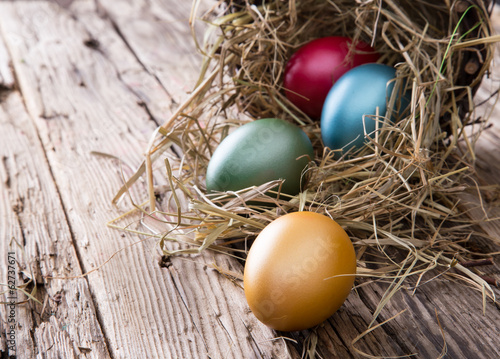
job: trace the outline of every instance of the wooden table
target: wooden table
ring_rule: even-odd
[[[400,314],[356,341],[356,337],[365,331],[387,284],[375,280],[351,293],[343,308],[317,329],[296,333],[276,333],[258,322],[248,308],[240,284],[229,280],[213,269],[212,262],[230,270],[242,265],[224,256],[211,253],[197,257],[173,258],[169,267],[159,267],[157,241],[107,228],[106,222],[124,212],[125,206],[111,206],[111,198],[139,164],[153,130],[174,111],[194,85],[201,57],[196,52],[188,24],[191,1],[147,0],[61,0],[51,1],[0,1],[0,253],[1,283],[7,286],[12,278],[23,291],[5,291],[0,324],[0,357],[17,354],[17,358],[278,358],[307,356],[306,349],[316,346],[317,358],[341,358],[362,357],[357,351],[385,357],[415,354],[414,358],[500,358],[500,309],[487,298],[483,309],[482,293],[452,276],[426,277],[415,292],[409,284],[392,298],[380,315],[377,324]],[[494,109],[492,125],[476,146],[478,151],[477,170],[481,183],[499,184],[500,110]],[[476,98],[480,101],[498,87],[499,73],[495,68]],[[497,242],[500,234],[500,221],[494,220],[479,223]],[[499,256],[494,257],[495,264],[484,270],[499,279]],[[488,209],[491,219],[500,214],[494,200]],[[473,212],[481,218],[482,210]],[[479,201],[469,196],[471,203]]]

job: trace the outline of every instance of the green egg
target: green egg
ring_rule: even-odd
[[[298,127],[283,120],[274,118],[266,118],[247,123],[228,135],[215,150],[209,163],[206,175],[207,192],[220,191],[237,191],[248,187],[260,185],[273,180],[285,179],[281,191],[291,195],[297,195],[301,190],[301,176],[309,161],[313,159],[313,147],[307,135]]]

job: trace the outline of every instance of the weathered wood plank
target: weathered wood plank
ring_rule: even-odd
[[[2,140],[2,164],[0,167],[1,189],[0,204],[0,226],[1,236],[0,247],[2,255],[0,263],[2,269],[0,283],[2,283],[2,291],[6,291],[2,298],[7,304],[2,308],[0,329],[1,329],[0,345],[2,352],[9,353],[9,355],[16,355],[18,347],[24,347],[29,358],[34,358],[34,349],[35,345],[28,331],[29,329],[34,327],[33,318],[27,306],[19,306],[12,307],[12,301],[18,303],[27,298],[17,291],[11,292],[11,285],[19,286],[23,278],[19,269],[25,267],[25,263],[24,258],[20,256],[20,252],[12,239],[22,240],[23,234],[19,224],[19,220],[16,212],[19,207],[19,198],[13,202],[10,197],[9,189],[12,185],[12,181],[10,172],[6,166],[8,158],[5,151],[8,147],[4,146]],[[2,126],[2,139],[3,141],[4,125],[12,121],[2,110],[0,113],[0,119]],[[10,267],[8,261],[13,257],[16,261],[14,268]],[[10,272],[14,269],[14,273]]]
[[[24,303],[28,298],[21,292],[17,290],[17,301],[22,304],[16,306],[15,328],[17,352],[18,357],[34,358],[37,353],[44,352],[47,358],[68,357],[78,357],[84,350],[89,358],[105,358],[109,356],[86,280],[82,278],[69,281],[45,279],[49,276],[74,276],[82,273],[68,223],[41,144],[31,119],[27,113],[19,93],[13,92],[8,95],[0,105],[0,144],[0,157],[3,161],[0,170],[2,179],[1,192],[0,219],[3,223],[0,227],[0,248],[2,268],[7,268],[8,252],[18,261],[15,266],[17,287],[23,287],[24,282],[32,282],[25,287],[29,293],[35,288],[34,296],[40,303],[31,300]],[[46,337],[43,333],[47,331],[63,333],[64,343],[56,337]],[[6,320],[7,312],[2,311],[2,319]],[[7,283],[6,278],[2,278],[1,283]]]
[[[126,1],[111,2],[79,0],[65,9],[46,2],[0,3],[0,22],[24,100],[36,127],[34,138],[22,144],[22,156],[29,157],[32,142],[41,139],[34,151],[42,156],[31,159],[50,167],[50,177],[27,173],[25,178],[38,178],[41,188],[51,185],[58,190],[37,198],[20,214],[13,210],[11,201],[2,192],[15,193],[2,187],[0,229],[9,228],[2,236],[21,238],[27,232],[41,242],[42,262],[56,259],[55,263],[40,265],[37,270],[42,298],[46,292],[56,299],[62,287],[67,304],[58,304],[48,296],[46,314],[56,308],[56,316],[45,318],[32,336],[26,328],[36,327],[37,317],[30,308],[20,314],[20,339],[32,358],[37,351],[65,357],[69,355],[92,356],[97,352],[74,332],[72,306],[80,313],[95,304],[112,358],[151,357],[299,357],[308,339],[316,337],[318,354],[325,358],[358,357],[350,344],[366,328],[387,284],[373,282],[353,292],[343,308],[319,328],[298,333],[275,333],[257,322],[248,309],[241,289],[209,267],[213,260],[223,268],[241,270],[240,264],[224,256],[209,254],[192,259],[174,258],[169,268],[160,268],[156,262],[157,244],[155,240],[124,234],[105,228],[104,223],[120,212],[109,206],[109,201],[121,184],[121,168],[117,162],[90,155],[93,150],[109,153],[134,166],[138,164],[150,134],[156,126],[150,115],[160,122],[191,87],[198,71],[187,22],[189,3]],[[481,295],[443,276],[419,287],[413,296],[409,287],[398,293],[381,314],[379,322],[407,309],[404,313],[366,336],[355,347],[371,355],[392,356],[419,353],[418,358],[439,357],[446,339],[450,358],[498,358],[499,312],[489,303],[483,317]],[[43,280],[43,275],[77,273],[78,261],[73,262],[71,242],[75,245],[83,271],[91,270],[111,259],[85,280]],[[5,184],[19,162],[9,160],[0,170],[0,177]],[[15,126],[14,115],[8,114],[5,126]],[[297,340],[297,344],[277,338],[282,334]],[[9,111],[22,104],[9,98]],[[40,226],[47,219],[31,222],[30,218],[50,218],[47,227]],[[496,131],[487,147],[496,148]],[[493,165],[491,177],[497,181],[499,172]],[[53,238],[58,239],[54,248],[48,245]],[[2,253],[8,250],[5,243],[0,243]],[[7,346],[0,338],[0,351]],[[60,214],[48,215],[51,208]],[[86,293],[87,280],[92,296]],[[437,317],[445,333],[443,339]],[[125,176],[132,171],[124,166]],[[30,259],[37,258],[33,248]]]
[[[174,4],[169,1],[131,1],[121,0],[115,1],[97,0],[101,14],[110,19],[134,54],[147,71],[158,80],[157,84],[167,91],[172,99],[171,108],[182,101],[193,88],[198,79],[201,60],[201,56],[196,49],[194,39],[188,24],[192,2],[188,1],[178,2]],[[163,101],[148,96],[143,99],[160,125],[164,122],[172,112],[161,106]],[[213,5],[210,1],[203,1],[198,9],[199,13]],[[195,36],[200,37],[199,33]]]
[[[204,265],[204,260],[213,261],[212,257],[198,259],[194,262],[177,259],[169,270],[161,269],[152,255],[157,249],[156,241],[150,240],[132,246],[139,238],[105,228],[104,224],[120,212],[110,208],[109,201],[121,184],[120,168],[118,164],[89,154],[92,149],[121,157],[127,163],[139,163],[142,150],[156,125],[139,102],[143,100],[122,81],[121,73],[127,72],[145,72],[110,23],[100,18],[94,9],[92,1],[79,1],[72,4],[68,11],[46,2],[1,3],[0,20],[4,34],[23,30],[17,43],[7,41],[21,90],[29,111],[35,122],[64,205],[84,271],[95,268],[116,254],[114,258],[96,272],[89,274],[88,280],[113,358],[148,357],[280,357],[287,352],[282,340],[272,340],[273,334],[244,309],[244,297],[241,290]],[[61,345],[67,341],[61,333],[48,330],[41,334],[40,338],[60,338]],[[97,49],[89,38],[92,29],[100,29],[105,35],[95,34],[94,40],[101,45]],[[34,19],[47,18],[40,27]],[[214,256],[216,261],[223,263],[225,259]]]
[[[2,38],[0,38],[0,88],[7,89],[11,89],[14,85],[14,79],[13,74],[10,68],[10,58],[8,55],[7,50],[4,43]]]
[[[118,29],[120,33],[131,49],[148,71],[158,77],[170,93],[179,95],[191,90],[193,83],[197,78],[201,58],[196,51],[194,40],[188,24],[192,4],[191,0],[174,5],[168,1],[120,1],[114,2],[104,0],[98,2],[104,14],[108,16]],[[200,11],[210,6],[209,2],[202,2]]]
[[[422,357],[438,357],[444,344],[437,320],[449,325],[444,329],[452,327],[453,319],[458,314],[453,311],[434,314],[434,308],[454,306],[459,312],[471,299],[475,297],[471,318],[461,325],[457,325],[462,329],[451,331],[451,337],[446,339],[452,343],[452,350],[457,357],[466,357],[479,348],[471,345],[471,351],[457,352],[463,338],[463,334],[470,322],[483,322],[481,295],[465,288],[467,294],[457,303],[457,294],[461,294],[463,284],[451,283],[446,279],[433,282],[419,288],[415,296],[404,292],[400,293],[392,306],[388,306],[381,316],[381,320],[389,318],[406,308],[409,312],[367,336],[365,340],[358,343],[359,349],[371,354],[388,356],[393,355],[407,355],[411,353],[421,353]],[[376,283],[368,287],[359,290],[360,298],[350,298],[348,307],[344,309],[341,321],[336,314],[320,331],[324,334],[319,336],[318,352],[326,357],[346,357],[354,355],[350,342],[360,333],[366,329],[371,318],[370,311],[374,311],[387,286]],[[102,7],[112,19],[131,48],[146,66],[152,66],[159,63],[164,64],[160,59],[170,52],[168,44],[155,38],[144,41],[141,35],[128,26],[134,12],[141,12],[141,18],[152,20],[156,18],[169,19],[170,9],[168,3],[159,1],[145,2],[138,1],[133,5],[118,7],[108,2],[101,2]],[[162,23],[148,20],[150,32],[161,31]],[[484,329],[495,337],[498,327],[487,322]],[[415,330],[415,323],[419,323],[420,328],[407,335],[403,334],[410,323]],[[291,336],[303,343],[309,332]],[[497,312],[490,306],[487,310],[490,318],[498,318]],[[492,353],[498,354],[494,345],[483,353],[486,358]],[[436,293],[448,293],[442,300]],[[426,297],[435,298],[436,304],[431,303]],[[481,340],[481,336],[472,335],[476,341]],[[153,53],[150,48],[164,49]],[[425,318],[421,318],[420,314],[422,310],[426,313]],[[421,306],[423,308],[416,312],[412,310]],[[497,226],[499,222],[491,222],[490,225]],[[301,351],[303,346],[298,345],[296,350]],[[339,351],[345,350],[340,356]],[[161,44],[155,46],[155,41]],[[325,331],[330,334],[324,336]],[[332,341],[338,345],[331,345]]]
[[[500,143],[500,108],[498,104],[500,85],[498,74],[500,74],[500,45],[497,45],[495,57],[490,69],[490,74],[485,77],[473,100],[478,105],[474,114],[475,118],[487,119],[486,126],[489,126],[481,134],[477,142],[473,143],[474,148],[477,158],[474,164],[476,174],[474,180],[478,186],[497,186],[486,192],[480,202],[477,192],[472,191],[463,195],[462,199],[472,218],[478,220],[478,226],[491,236],[491,240],[484,242],[485,249],[494,252],[499,250],[500,246],[500,212],[499,199],[500,193],[498,187],[500,183],[500,162],[498,158],[498,147]],[[496,5],[492,14],[492,22],[496,33],[500,33],[500,6]],[[500,262],[496,262],[496,272],[500,274]]]

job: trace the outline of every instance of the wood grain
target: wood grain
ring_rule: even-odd
[[[212,268],[213,263],[229,270],[241,271],[241,263],[228,257],[212,253],[190,258],[173,258],[167,267],[158,266],[158,246],[155,239],[120,232],[106,227],[105,223],[119,214],[131,204],[126,199],[115,208],[109,202],[122,184],[122,176],[128,177],[141,162],[142,154],[154,129],[168,117],[191,89],[197,77],[201,58],[197,56],[188,22],[190,2],[133,0],[79,0],[60,6],[61,2],[0,2],[0,87],[5,88],[0,105],[0,180],[2,184],[0,196],[0,264],[5,267],[8,251],[14,248],[19,264],[18,280],[20,284],[33,277],[37,284],[36,296],[42,304],[30,301],[17,307],[17,345],[27,357],[72,358],[298,358],[316,341],[317,358],[361,358],[356,351],[386,357],[415,354],[415,358],[438,358],[445,349],[449,358],[500,358],[500,311],[488,300],[483,314],[481,293],[450,276],[439,275],[439,271],[428,273],[414,293],[415,277],[385,307],[376,323],[395,317],[357,341],[353,347],[352,343],[369,325],[373,313],[389,284],[379,281],[362,281],[341,309],[318,328],[296,333],[276,333],[258,322],[247,307],[242,289]],[[499,183],[500,169],[495,153],[500,135],[500,113],[490,104],[494,112],[493,126],[476,145],[478,150],[477,171],[483,184]],[[483,227],[494,237],[500,233],[499,220],[484,221],[484,213],[473,193],[465,197]],[[492,219],[498,215],[498,196],[493,190],[486,205]],[[478,94],[479,99],[486,98],[498,82],[494,75]],[[137,185],[130,192],[135,199],[144,198],[144,186]],[[73,276],[90,271],[86,277],[75,279],[51,279],[47,276]],[[0,353],[7,353],[7,343],[3,334],[0,338]],[[1,334],[6,333],[6,313],[2,308]],[[497,259],[491,273],[499,275]],[[131,229],[141,229],[141,223],[131,223]],[[116,159],[94,155],[98,152],[108,154]],[[457,275],[451,268],[447,273]]]
[[[2,131],[0,131],[0,155],[2,162],[0,169],[2,176],[0,217],[3,222],[0,228],[1,236],[4,240],[0,241],[2,268],[6,268],[7,252],[13,252],[17,262],[17,286],[20,287],[27,282],[26,290],[31,293],[35,288],[34,296],[41,302],[27,301],[27,296],[19,291],[17,301],[21,303],[17,308],[17,347],[24,357],[35,357],[36,352],[43,350],[49,358],[66,357],[77,357],[80,352],[79,347],[90,349],[88,358],[104,358],[109,357],[105,341],[98,322],[97,315],[86,279],[81,278],[73,280],[49,280],[46,276],[74,276],[82,273],[68,222],[42,146],[32,120],[27,113],[19,93],[11,92],[0,105],[0,120]],[[56,340],[47,342],[43,333],[48,331],[64,333]],[[2,283],[6,283],[6,278],[2,278]],[[67,344],[70,337],[72,345]]]
[[[109,1],[97,0],[99,13],[110,21],[133,55],[143,67],[142,74],[146,73],[151,76],[141,76],[141,79],[153,77],[156,81],[156,86],[167,92],[171,99],[171,103],[165,102],[164,97],[154,96],[162,91],[147,91],[147,89],[138,89],[146,106],[158,123],[162,124],[193,88],[198,78],[202,58],[195,46],[194,36],[200,41],[201,35],[199,31],[193,35],[188,23],[191,10],[191,1],[176,2],[174,6],[170,1],[155,0],[151,1],[142,0],[130,1],[125,0]],[[197,15],[214,5],[209,1],[202,1]]]
[[[13,74],[10,68],[10,58],[8,55],[4,42],[2,38],[0,38],[0,89],[9,90],[14,86],[14,79]]]
[[[105,228],[105,223],[120,213],[109,206],[110,200],[122,183],[119,164],[89,154],[94,150],[120,157],[126,163],[137,164],[148,137],[156,125],[142,105],[143,100],[123,80],[123,72],[137,72],[142,78],[150,76],[114,29],[113,24],[100,17],[90,0],[72,3],[71,12],[46,2],[2,3],[0,13],[3,34],[24,29],[18,43],[7,42],[11,53],[21,92],[35,124],[54,178],[70,228],[65,235],[71,233],[84,271],[92,270],[115,255],[108,263],[87,277],[110,353],[113,358],[198,357],[280,357],[287,352],[282,340],[273,340],[273,333],[254,318],[245,308],[244,296],[240,289],[203,264],[205,260],[224,263],[225,258],[200,258],[193,262],[179,259],[167,270],[158,267],[154,254],[158,247],[154,239],[133,245],[141,239]],[[62,348],[67,342],[67,337],[53,329],[46,329],[38,339],[59,340]],[[152,97],[163,95],[165,103],[171,101],[160,87],[160,95],[153,93],[157,87],[150,87]],[[97,30],[107,35],[96,38],[92,32]]]

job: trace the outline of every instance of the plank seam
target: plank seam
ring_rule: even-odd
[[[111,16],[104,6],[101,5],[99,0],[96,0],[96,3],[100,10],[102,8],[102,17],[110,22],[111,26],[118,36],[129,50],[136,60],[141,67],[145,70],[148,75],[152,76],[165,92],[173,101],[173,96],[163,84],[162,82],[156,74],[152,73],[149,69],[140,58],[134,49],[121,30],[118,24]],[[152,121],[158,126],[160,126],[160,123],[155,117],[149,109],[146,103],[140,100],[139,105],[143,107]],[[124,83],[127,88],[133,93],[137,96],[134,90],[130,88],[131,87]],[[118,75],[118,76],[121,81],[121,76]],[[137,97],[140,99],[140,96]]]
[[[67,209],[62,199],[60,188],[55,178],[54,173],[47,155],[47,150],[40,136],[39,130],[33,117],[27,107],[24,95],[20,87],[18,91],[19,91],[25,111],[29,117],[34,128],[33,130],[36,134],[36,138],[43,149],[43,154],[41,154],[46,161],[50,177],[54,185],[55,191],[57,194],[57,199],[61,207],[65,222],[68,227],[71,243],[75,252],[77,263],[75,263],[83,274],[88,271],[86,270],[82,260],[82,256],[76,243],[76,240],[72,226],[69,220]],[[109,344],[99,307],[87,278],[84,274],[84,279],[91,294],[91,296],[95,310],[97,322],[99,323],[100,329],[103,334],[103,338],[108,356],[112,359],[114,359]],[[21,219],[18,212],[14,211],[18,221],[21,229],[23,228]],[[23,245],[26,245],[26,238],[23,230],[21,230],[23,238]],[[17,75],[15,70],[13,74],[17,82]],[[36,346],[36,342],[34,342],[35,348]]]

